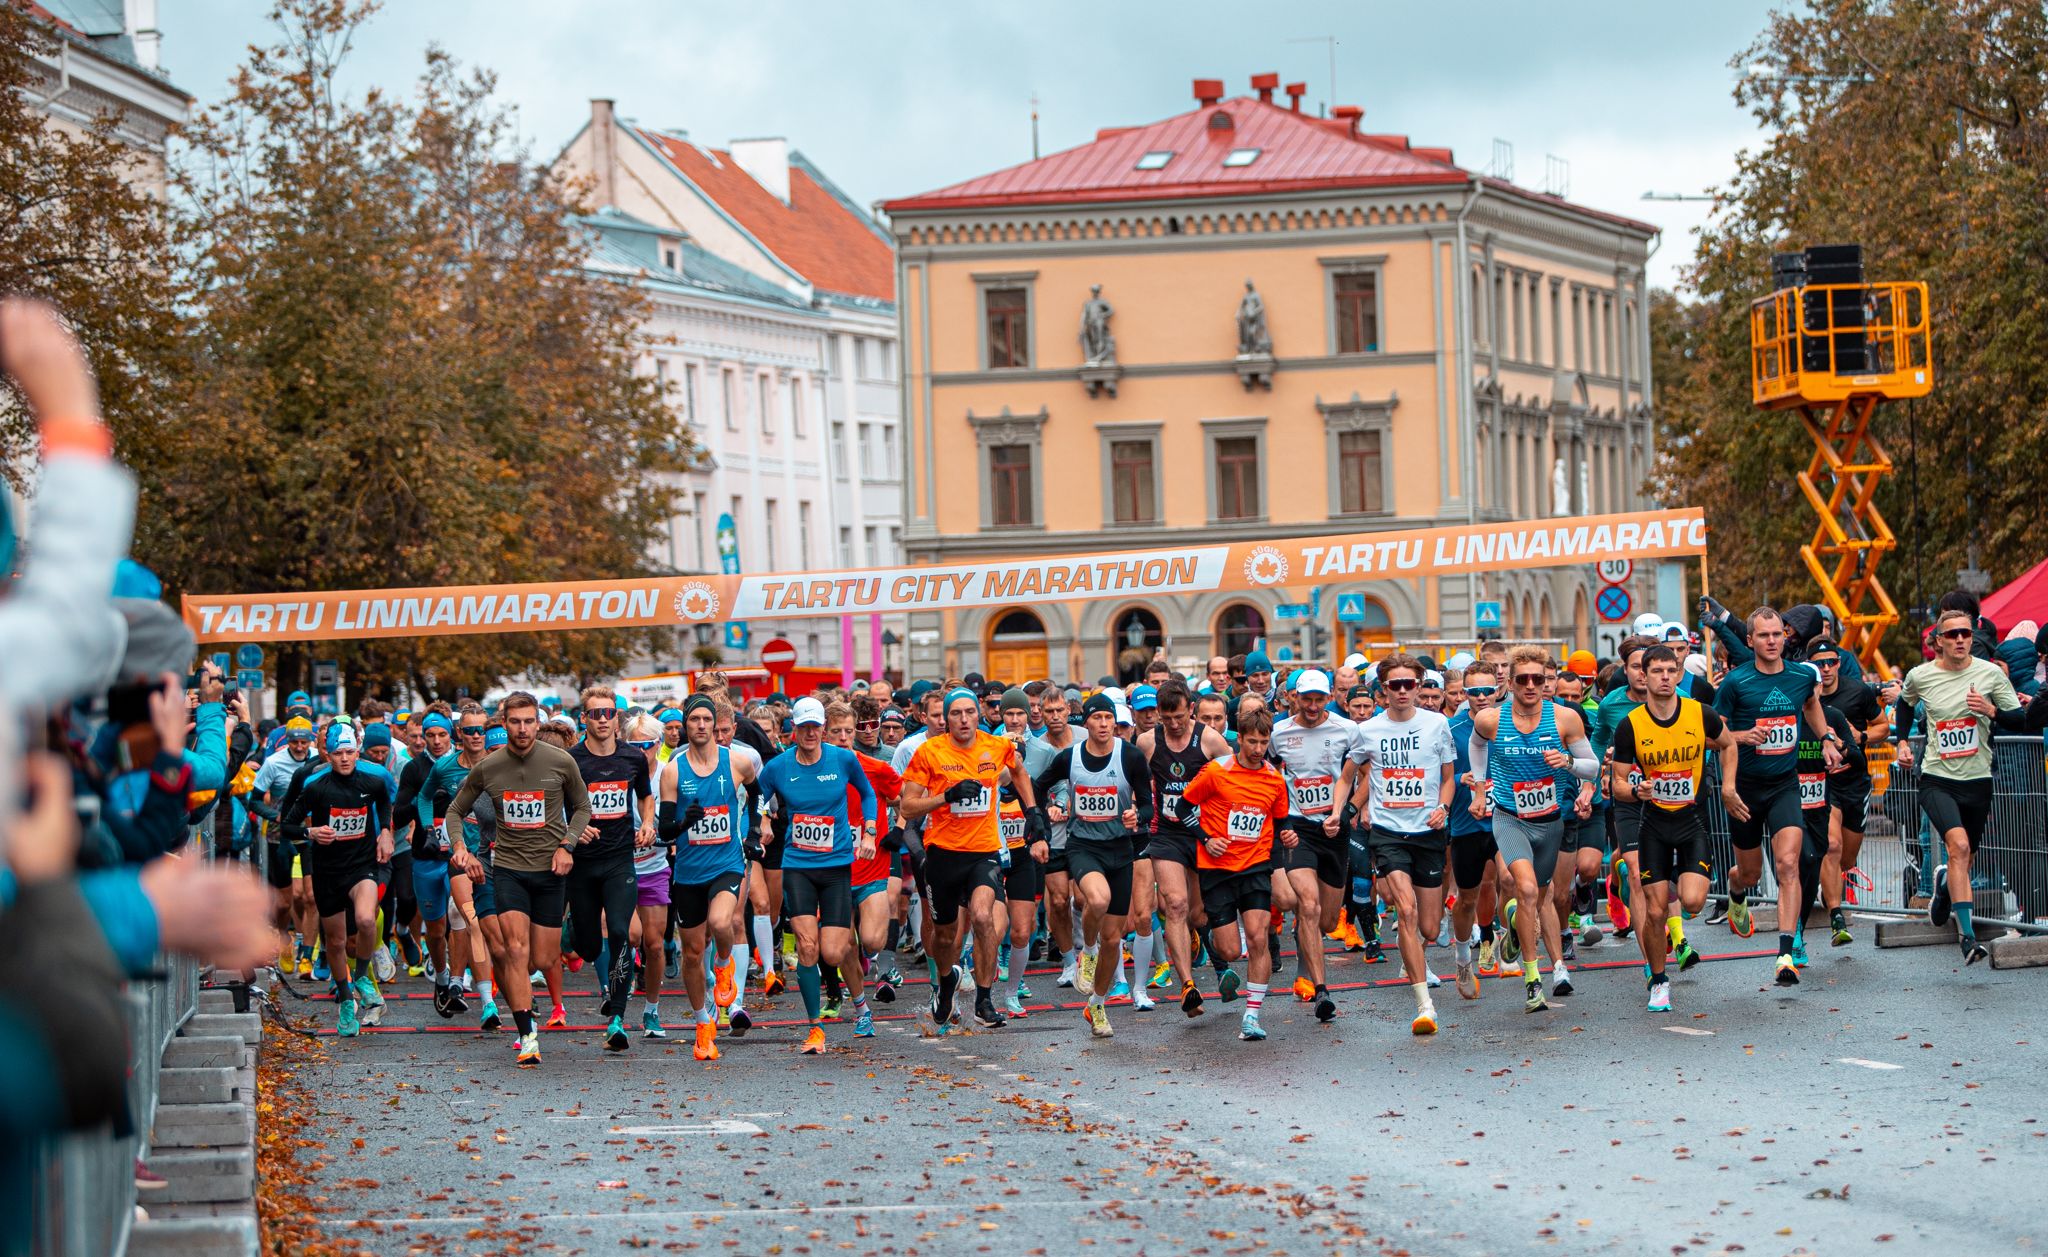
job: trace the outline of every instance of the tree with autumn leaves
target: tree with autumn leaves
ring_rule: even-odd
[[[412,92],[347,98],[337,81],[355,35],[376,7],[361,0],[283,0],[273,14],[276,42],[253,50],[222,103],[201,113],[183,134],[171,201],[146,215],[165,273],[102,276],[102,283],[153,313],[176,312],[171,329],[146,327],[148,388],[108,396],[120,453],[143,482],[135,551],[174,590],[221,592],[434,586],[612,578],[648,571],[651,543],[677,506],[671,485],[691,445],[653,380],[634,373],[642,298],[628,285],[595,277],[582,266],[587,244],[573,221],[584,194],[531,160],[493,96],[493,80],[431,49]],[[614,674],[638,651],[671,645],[659,630],[385,639],[321,647],[342,662],[351,695],[394,681],[430,696],[482,690],[508,674],[577,678]],[[104,378],[126,349],[118,319],[94,359]],[[303,683],[304,655],[288,649],[277,662],[280,685]]]
[[[1731,63],[1739,70],[1737,96],[1771,135],[1761,148],[1743,153],[1688,272],[1686,301],[1661,293],[1651,310],[1662,454],[1655,487],[1662,499],[1706,509],[1714,590],[1731,604],[1813,602],[1817,594],[1796,557],[1816,525],[1792,478],[1813,452],[1796,418],[1750,407],[1747,311],[1770,288],[1769,255],[1817,244],[1860,243],[1870,280],[1925,280],[1930,287],[1936,384],[1931,397],[1880,408],[1877,435],[1900,470],[1886,482],[1879,503],[1902,544],[1881,571],[1900,606],[1931,602],[1953,585],[1973,542],[1994,583],[2014,578],[2048,553],[2037,453],[2048,436],[2048,52],[2048,16],[2036,0],[1817,0],[1780,15]]]

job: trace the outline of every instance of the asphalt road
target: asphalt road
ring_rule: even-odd
[[[1413,1001],[1388,966],[1333,957],[1333,984],[1388,983],[1339,993],[1340,1017],[1325,1028],[1288,994],[1268,1003],[1266,1043],[1237,1041],[1237,1003],[1190,1021],[1168,1002],[1151,1014],[1114,1009],[1115,1039],[1095,1042],[1046,974],[1032,982],[1044,1010],[999,1031],[925,1037],[900,1002],[872,1041],[834,1025],[829,1055],[799,1058],[792,991],[713,1065],[693,1061],[687,1035],[604,1053],[588,976],[572,980],[572,1030],[543,1034],[544,1063],[516,1069],[511,1037],[439,1020],[427,999],[392,999],[384,1030],[331,1044],[331,1061],[309,1076],[328,1148],[329,1228],[374,1252],[427,1252],[1040,1253],[1092,1248],[1125,1253],[1788,1253],[2029,1252],[2048,1246],[2048,1106],[2040,1101],[2048,1027],[2048,970],[1961,970],[1948,947],[1878,952],[1865,922],[1853,947],[1817,954],[1803,984],[1787,994],[1722,926],[1694,931],[1713,959],[1678,980],[1673,1014],[1649,1016],[1632,943],[1584,949],[1576,994],[1542,1014],[1524,1014],[1517,982],[1488,982],[1477,1004],[1439,990],[1442,1033],[1426,1041],[1408,1034]],[[293,1007],[331,1026],[331,1005]],[[663,1004],[672,1023],[686,1010],[678,992]]]

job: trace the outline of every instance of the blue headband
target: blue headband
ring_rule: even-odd
[[[980,701],[971,690],[965,687],[957,687],[947,693],[943,706],[944,709],[949,709],[955,701],[964,698],[979,707]]]
[[[454,724],[448,717],[438,713],[434,713],[426,717],[422,724],[422,731],[434,729],[440,729],[448,732],[452,735],[454,731]]]

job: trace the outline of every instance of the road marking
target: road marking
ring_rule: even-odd
[[[550,1115],[547,1120],[555,1122],[614,1120],[613,1115]]]
[[[1895,1070],[1904,1069],[1902,1065],[1858,1058],[1837,1058],[1838,1063],[1844,1063],[1875,1070]]]
[[[520,1218],[520,1225],[543,1225],[551,1223],[585,1224],[598,1221],[642,1221],[707,1219],[735,1221],[750,1217],[767,1216],[904,1213],[909,1212],[936,1212],[947,1207],[925,1203],[801,1206],[765,1208],[738,1206],[720,1209],[631,1211],[552,1214]],[[505,1222],[502,1215],[449,1215],[444,1217],[373,1219],[320,1219],[320,1224],[329,1228],[396,1229],[429,1229]],[[1002,1201],[1004,1212],[1028,1209],[1067,1210],[1094,1210],[1124,1206],[1133,1202],[1065,1199],[1036,1201]],[[955,1208],[970,1214],[976,1206],[963,1204]]]
[[[740,1112],[733,1114],[734,1117],[743,1118],[772,1118],[785,1115],[783,1111],[760,1111],[756,1112]]]
[[[638,1125],[613,1128],[615,1133],[634,1135],[732,1134],[756,1134],[763,1133],[760,1127],[750,1122],[730,1120],[718,1120],[707,1123],[691,1124]]]
[[[1712,1037],[1716,1032],[1692,1027],[1677,1026],[1660,1027],[1666,1032],[1695,1037]]]

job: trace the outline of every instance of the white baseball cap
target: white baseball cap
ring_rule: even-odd
[[[1635,635],[1656,637],[1661,635],[1663,624],[1661,617],[1656,612],[1645,612],[1637,615],[1632,626]]]
[[[1115,701],[1115,724],[1120,725],[1134,725],[1131,708],[1121,701]]]
[[[1342,667],[1357,669],[1368,662],[1367,657],[1358,652],[1353,652],[1345,657],[1342,663]]]
[[[1424,673],[1422,684],[1427,687],[1438,688],[1444,688],[1444,678],[1442,674],[1434,670],[1429,670]]]
[[[1319,669],[1306,669],[1299,674],[1295,681],[1294,690],[1297,694],[1308,693],[1319,693],[1327,696],[1331,691],[1331,684],[1329,676]]]
[[[823,704],[813,696],[797,700],[792,710],[792,727],[810,724],[824,725],[825,721],[825,712]]]

